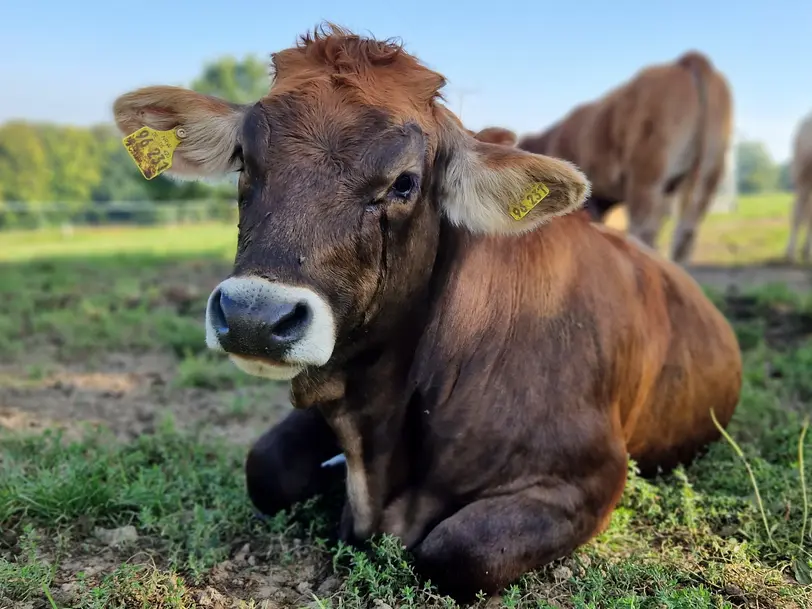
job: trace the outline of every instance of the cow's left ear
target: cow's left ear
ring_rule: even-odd
[[[450,125],[439,143],[441,154],[445,158],[438,168],[442,171],[440,194],[440,203],[450,222],[476,233],[517,234],[532,230],[551,218],[569,213],[581,206],[590,193],[590,183],[584,174],[568,161],[531,153],[515,148],[478,141],[463,129]]]

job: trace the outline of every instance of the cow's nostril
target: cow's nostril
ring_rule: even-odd
[[[222,300],[223,296],[221,290],[218,288],[212,296],[209,305],[209,312],[212,326],[217,334],[221,337],[227,334],[229,329],[225,314],[222,307]]]
[[[263,357],[282,361],[292,347],[306,337],[314,318],[314,311],[306,299],[274,294],[272,287],[262,290],[244,291],[227,287],[215,290],[210,296],[207,311],[208,330],[223,351],[237,355]]]
[[[272,335],[275,340],[288,343],[293,342],[301,338],[305,333],[310,321],[312,315],[309,307],[306,302],[301,301],[294,304],[287,304],[277,309],[275,317],[272,323]]]

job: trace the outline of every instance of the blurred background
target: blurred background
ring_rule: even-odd
[[[541,132],[582,102],[599,98],[649,65],[672,61],[691,48],[705,53],[729,82],[733,98],[734,131],[722,181],[688,267],[735,326],[746,361],[742,402],[730,427],[763,490],[758,500],[738,453],[722,441],[700,462],[661,481],[642,481],[633,474],[612,527],[591,546],[527,579],[504,596],[505,607],[812,607],[812,531],[803,469],[804,421],[812,411],[812,280],[808,263],[784,261],[797,186],[792,180],[793,143],[801,121],[812,111],[812,4],[808,0],[639,2],[633,1],[446,3],[435,1],[373,2],[176,1],[157,3],[29,0],[0,7],[0,537],[0,607],[368,607],[451,607],[415,582],[395,545],[383,545],[372,559],[326,543],[331,521],[315,510],[261,524],[254,518],[244,490],[242,463],[249,444],[289,409],[288,386],[249,377],[204,348],[203,315],[209,291],[229,273],[237,240],[234,182],[179,182],[162,175],[146,182],[126,152],[110,115],[114,98],[130,90],[152,84],[180,85],[237,102],[253,102],[267,91],[269,53],[293,45],[298,37],[327,19],[361,34],[401,38],[407,50],[447,77],[446,102],[471,130],[500,125],[522,135]],[[606,221],[622,229],[628,220],[622,205]],[[661,231],[659,249],[667,253],[673,219]]]
[[[404,39],[407,49],[448,77],[447,102],[472,130],[496,124],[524,134],[543,130],[581,102],[597,98],[648,64],[670,61],[691,47],[702,50],[728,79],[733,93],[735,130],[726,175],[712,207],[719,214],[750,219],[726,231],[712,218],[695,258],[699,261],[762,259],[781,254],[792,186],[789,168],[793,131],[810,107],[812,81],[803,76],[803,59],[812,53],[809,4],[787,0],[742,8],[731,2],[706,3],[698,1],[644,5],[628,0],[612,3],[504,2],[497,11],[484,8],[464,10],[419,0],[397,10],[372,2],[349,3],[339,8],[325,1],[281,8],[274,3],[234,2],[227,8],[192,2],[175,2],[154,10],[121,2],[84,2],[72,6],[34,1],[15,7],[15,17],[0,24],[2,95],[0,99],[0,227],[4,229],[60,227],[65,235],[71,227],[231,220],[233,189],[229,184],[177,183],[164,176],[147,183],[122,148],[120,135],[111,126],[111,101],[123,92],[149,84],[176,84],[242,102],[255,100],[268,88],[267,65],[269,52],[293,44],[296,36],[327,17],[358,31]],[[623,212],[615,212],[609,224],[624,225]]]

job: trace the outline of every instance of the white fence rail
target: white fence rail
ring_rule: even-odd
[[[224,221],[236,221],[237,213],[235,201],[211,200],[189,200],[187,201],[122,201],[84,204],[72,202],[25,203],[0,201],[0,230],[7,229],[37,228],[51,226],[84,226],[122,224],[159,225],[190,223],[219,220]]]

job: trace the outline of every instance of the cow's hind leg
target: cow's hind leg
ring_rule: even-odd
[[[805,212],[805,216],[804,220],[806,232],[801,252],[801,260],[807,264],[812,256],[812,188],[806,187],[800,192],[799,197],[803,197],[803,201],[802,205]]]
[[[452,596],[459,602],[470,602],[480,590],[488,594],[495,594],[525,573],[566,555],[588,540],[603,527],[616,498],[600,514],[586,501],[578,499],[579,492],[574,486],[556,490],[532,488],[514,494],[483,499],[470,504],[441,522],[412,550],[419,574],[436,585],[440,592]],[[619,497],[625,479],[624,475],[615,484],[615,495]]]
[[[333,432],[316,408],[305,410],[294,410],[259,438],[249,452],[245,465],[246,480],[249,497],[258,510],[269,516],[281,510],[290,508],[293,504],[310,498],[327,490],[336,479],[343,480],[344,472],[342,467],[322,467],[322,463],[337,455],[341,450]]]
[[[791,216],[790,232],[786,248],[785,257],[790,262],[795,260],[798,232],[802,230],[805,218],[808,214],[807,208],[811,204],[810,197],[812,193],[799,184],[796,188],[795,199]]]
[[[679,216],[672,240],[671,259],[678,264],[684,264],[688,262],[693,252],[698,227],[704,219],[715,195],[724,171],[724,155],[721,155],[716,164],[708,173],[701,178],[693,189],[686,189],[680,202]]]
[[[670,215],[671,211],[670,207],[673,197],[665,192],[665,185],[653,179],[652,175],[644,175],[642,180],[640,176],[632,176],[629,181],[626,193],[626,201],[628,216],[628,224],[627,233],[652,249],[657,249],[658,236],[664,223]]]

